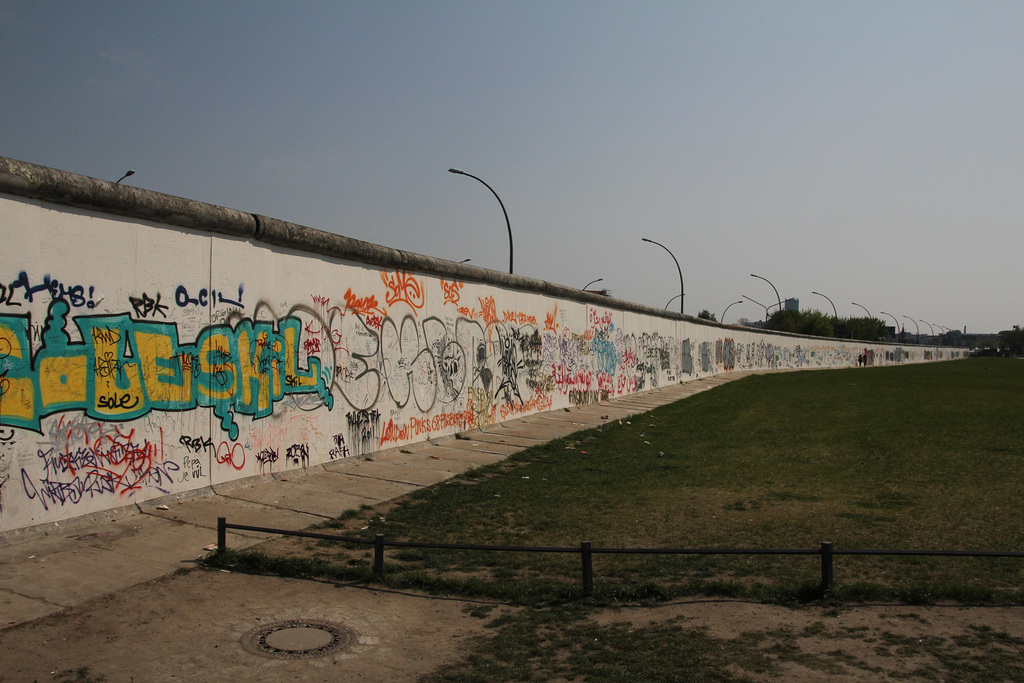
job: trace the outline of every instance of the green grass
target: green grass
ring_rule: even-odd
[[[381,516],[364,511],[348,520],[350,535],[383,533],[388,540],[573,547],[588,539],[595,547],[816,548],[824,539],[844,548],[1023,550],[1024,528],[1019,522],[1019,483],[1024,479],[1024,364],[1020,360],[993,358],[900,367],[818,371],[752,376],[641,415],[546,444],[408,496]],[[657,600],[692,594],[724,595],[773,601],[891,599],[917,603],[949,598],[968,602],[1023,599],[1024,559],[835,557],[836,588],[825,597],[817,589],[819,566],[817,556],[646,556],[594,555],[595,585],[597,599]],[[575,599],[581,595],[578,555],[388,549],[388,584],[525,601]],[[328,543],[307,551],[319,562],[366,571],[370,562],[367,548]]]

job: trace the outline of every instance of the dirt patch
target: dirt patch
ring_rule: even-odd
[[[493,634],[484,624],[513,608],[488,602],[430,596],[319,581],[258,576],[199,569],[143,584],[19,626],[0,631],[0,652],[4,652],[0,682],[55,681],[65,672],[87,667],[92,681],[102,676],[108,683],[187,680],[192,681],[414,681],[444,665],[459,663],[473,648],[474,637]],[[683,629],[701,629],[724,644],[743,643],[767,653],[780,665],[785,680],[812,681],[957,679],[956,663],[984,668],[984,658],[1009,658],[1014,664],[996,671],[1014,671],[1024,637],[1024,607],[863,605],[843,608],[811,607],[792,608],[738,601],[693,599],[655,606],[631,606],[599,611],[591,618],[602,624],[625,622],[639,627],[671,621]],[[273,659],[253,654],[242,648],[241,639],[262,625],[301,620],[339,624],[355,634],[346,649],[313,659]],[[779,680],[779,672],[759,674],[739,666],[730,672],[754,680]]]
[[[729,644],[743,643],[768,655],[784,672],[756,673],[739,664],[732,667],[732,674],[757,681],[998,680],[1018,680],[1012,673],[1022,671],[1020,647],[1024,640],[1024,607],[943,605],[923,607],[891,604],[854,605],[839,608],[815,606],[789,607],[728,600],[690,600],[648,607],[632,607],[605,611],[592,617],[597,624],[627,623],[638,628],[673,620],[683,629],[700,629],[713,638]]]
[[[207,570],[196,570],[145,584],[0,632],[0,652],[4,652],[0,682],[53,681],[63,672],[88,667],[90,677],[104,677],[108,683],[155,681],[337,681],[408,681],[458,659],[466,639],[484,632],[483,620],[469,616],[463,609],[472,602],[315,581],[256,576]],[[265,658],[243,650],[240,639],[260,625],[289,620],[315,620],[339,624],[356,633],[353,643],[343,651],[315,659],[291,660]]]

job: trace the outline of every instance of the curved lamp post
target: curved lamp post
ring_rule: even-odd
[[[925,323],[929,327],[931,335],[934,336],[934,329],[932,325],[926,321],[923,320],[919,321]]]
[[[678,293],[677,295],[673,296],[666,304],[664,308],[666,310],[667,310],[669,305],[674,301],[679,298],[681,297]]]
[[[812,291],[812,293],[823,297],[832,305],[833,310],[834,318],[838,318],[836,308],[834,304],[830,298],[820,292]]]
[[[128,177],[135,174],[135,170],[128,170],[122,177],[117,180],[115,184],[120,184],[122,180],[123,180]]]
[[[852,302],[852,304],[861,308],[866,312],[869,318],[873,318],[873,317],[869,310],[864,306],[858,303],[854,302]]]
[[[909,319],[913,322],[914,322],[917,333],[917,343],[920,344],[920,333],[919,326],[916,320],[913,319],[908,316],[902,316],[905,318]]]
[[[603,278],[599,278],[590,282],[581,289],[585,291],[589,288],[590,285],[603,281]]]
[[[761,279],[768,283],[772,287],[775,292],[777,296],[779,309],[781,311],[783,307],[782,305],[782,301],[777,289],[770,281],[763,277],[755,274],[751,274],[751,276],[756,278]]]
[[[754,300],[746,295],[740,295],[744,298],[762,307],[765,311],[765,320],[768,321],[768,307]]]
[[[729,304],[724,311],[720,320],[721,324],[725,324],[725,317],[729,309],[734,305],[742,303],[742,299]]]
[[[472,260],[469,258],[467,258],[460,261],[459,262],[460,264],[469,262]]]
[[[894,320],[894,328],[897,339],[899,339],[899,335],[900,325],[897,319],[893,314],[884,311],[880,311],[882,315],[886,315],[890,317]]]
[[[678,261],[672,252],[663,244],[647,238],[642,238],[642,241],[651,243],[661,247],[667,251],[673,259],[676,265],[679,275],[681,292],[680,293],[680,313],[683,314],[685,294],[683,278]]]
[[[505,218],[508,231],[509,241],[509,273],[513,274],[513,241],[509,218],[507,212],[501,199],[491,186],[481,179],[473,175],[457,169],[450,168],[449,172],[455,174],[463,175],[475,179],[489,189],[498,201],[502,209]]]

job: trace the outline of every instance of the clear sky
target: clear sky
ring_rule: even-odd
[[[516,273],[578,287],[600,277],[616,297],[662,308],[680,289],[671,256],[640,238],[660,241],[678,257],[685,281],[685,313],[722,312],[745,294],[767,306],[777,300],[763,276],[804,308],[831,312],[830,297],[841,316],[892,313],[912,332],[913,320],[974,332],[996,332],[1024,321],[1024,1],[610,1],[222,2],[0,0],[0,155],[111,180],[134,168],[129,184],[260,214],[411,251],[506,271],[509,240],[499,204],[482,184],[446,171],[452,166],[481,177],[500,194],[512,222]],[[745,300],[730,309],[726,321],[764,318],[764,309]]]

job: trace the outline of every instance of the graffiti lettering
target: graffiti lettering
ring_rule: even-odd
[[[25,468],[21,470],[24,493],[29,500],[38,500],[46,511],[51,507],[78,503],[84,499],[111,494],[132,495],[137,491],[150,487],[162,493],[169,493],[169,486],[173,481],[173,473],[180,471],[179,465],[172,461],[164,461],[162,438],[160,443],[135,442],[133,430],[126,434],[119,431],[94,443],[61,453],[52,448],[38,450],[38,458],[42,461],[44,477],[37,484]]]
[[[82,410],[94,420],[123,420],[139,418],[154,410],[173,411],[210,407],[232,439],[237,438],[236,412],[258,419],[271,415],[275,404],[286,395],[316,393],[330,410],[334,403],[317,357],[307,354],[307,370],[299,367],[301,324],[297,318],[287,317],[274,323],[241,319],[235,326],[219,325],[204,329],[194,344],[180,344],[175,324],[132,320],[128,315],[84,316],[74,319],[84,342],[72,342],[67,331],[69,305],[63,299],[51,302],[40,349],[33,355],[30,349],[28,316],[0,316],[0,347],[11,350],[0,361],[6,383],[0,410],[0,423],[41,432],[40,419],[56,412]]]
[[[13,282],[10,286],[0,283],[0,304],[12,306],[22,306],[21,302],[14,301],[13,297],[15,290]]]
[[[343,434],[334,434],[333,439],[334,447],[329,450],[329,455],[332,460],[340,458],[345,458],[349,457],[350,453]]]
[[[88,300],[85,295],[85,288],[82,284],[69,287],[47,274],[44,275],[42,283],[34,286],[30,282],[28,275],[25,271],[21,271],[18,276],[9,286],[8,301],[12,296],[15,288],[24,288],[24,299],[30,302],[34,302],[34,295],[45,292],[49,294],[52,300],[62,299],[67,301],[69,305],[75,308],[86,307],[92,309],[97,305],[92,299],[94,292],[94,287],[90,286],[88,290]]]
[[[129,393],[98,396],[97,403],[99,408],[111,410],[131,410],[139,403],[139,397]]]
[[[349,429],[349,440],[352,444],[351,448],[356,456],[360,456],[372,452],[378,448],[381,442],[380,429],[380,413],[376,410],[362,410],[350,412],[346,415]]]
[[[287,449],[286,457],[288,462],[297,466],[301,465],[304,468],[308,467],[309,461],[309,453],[308,444],[293,444]]]
[[[222,292],[201,288],[195,298],[191,297],[187,288],[183,285],[179,285],[175,291],[175,299],[176,303],[179,307],[184,308],[191,306],[199,306],[203,307],[214,306],[218,304],[225,305],[234,306],[238,308],[244,308],[242,301],[244,289],[244,285],[239,284],[238,289],[238,296],[237,300],[225,298]]]
[[[199,436],[191,438],[186,435],[181,435],[178,442],[194,453],[198,453],[206,449],[214,449],[213,441],[209,438]]]
[[[367,314],[375,312],[384,316],[385,312],[379,308],[379,303],[374,295],[360,298],[355,295],[349,287],[344,296],[347,308],[359,314]]]
[[[168,307],[161,303],[161,294],[157,293],[155,301],[144,292],[141,298],[129,296],[129,301],[132,307],[135,312],[136,316],[144,318],[152,314],[159,314],[166,319]]]
[[[241,470],[245,467],[246,455],[244,446],[240,443],[236,443],[230,444],[223,440],[216,449],[215,454],[215,459],[218,464],[228,464],[236,470]]]
[[[443,277],[440,281],[444,299],[444,305],[450,304],[457,305],[460,300],[461,290],[464,286],[464,283],[454,280],[449,283]]]
[[[414,313],[423,307],[425,302],[424,290],[416,278],[400,270],[393,273],[381,272],[380,276],[388,291],[385,295],[385,301],[389,307],[399,302],[404,302],[413,308]]]
[[[273,468],[273,464],[277,462],[279,458],[278,452],[276,450],[269,448],[264,448],[256,454],[256,459],[258,463],[261,474],[265,474],[265,468],[269,465],[271,472]]]

